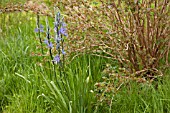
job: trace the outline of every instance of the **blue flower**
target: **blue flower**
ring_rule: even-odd
[[[44,30],[42,29],[40,29],[40,32],[44,32]]]
[[[67,36],[67,32],[66,31],[67,29],[63,27],[61,27],[59,31],[61,35],[62,34],[65,36]]]
[[[57,27],[54,27],[54,32],[57,32]]]
[[[61,35],[56,35],[55,38],[56,42],[58,43],[63,39],[59,36]]]
[[[61,62],[60,61],[60,56],[57,54],[54,58],[54,60],[53,61],[57,63]]]
[[[50,48],[54,47],[53,46],[52,42],[50,42],[48,46]]]
[[[39,29],[37,28],[35,28],[34,32],[38,33],[39,31]]]
[[[65,22],[62,22],[62,26],[65,27],[67,26]]]
[[[61,51],[64,56],[66,53],[62,48],[62,51]]]
[[[35,31],[37,34],[40,30],[40,32],[44,32],[43,27],[44,29],[43,25],[39,25],[41,26],[39,28],[35,28],[34,32]]]
[[[57,39],[58,43],[59,42],[63,39],[59,37]]]
[[[44,43],[47,44],[48,44],[48,40],[44,40]]]
[[[50,44],[48,40],[44,40],[45,45],[46,44],[48,48],[52,48],[53,46],[53,45],[51,41]]]
[[[43,29],[44,28],[43,25],[40,24],[40,29]]]

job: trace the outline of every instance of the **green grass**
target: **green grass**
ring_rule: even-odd
[[[0,6],[5,6],[7,4],[11,4],[11,3],[15,4],[19,3],[23,3],[27,0],[1,0],[0,2]]]
[[[43,62],[43,58],[40,56],[31,56],[31,52],[40,52],[40,50],[36,47],[38,43],[33,32],[36,23],[34,19],[32,20],[29,19],[35,15],[29,15],[23,16],[19,13],[15,13],[15,18],[20,17],[22,18],[17,20],[13,18],[14,14],[3,15],[3,14],[0,15],[2,34],[0,37],[0,63],[1,61],[0,70],[0,112],[5,113],[144,113],[170,113],[170,88],[169,79],[170,71],[165,72],[167,76],[163,79],[162,83],[158,81],[158,87],[156,90],[154,85],[138,84],[134,82],[130,82],[128,86],[122,86],[121,90],[113,97],[112,106],[109,106],[105,104],[101,105],[97,102],[95,93],[90,92],[90,90],[94,90],[94,84],[101,80],[102,74],[104,67],[105,63],[112,62],[103,58],[91,56],[92,55],[85,54],[75,58],[71,63],[66,65],[65,72],[65,77],[59,77],[59,73],[58,70],[56,79],[51,73],[51,69],[48,69],[50,63],[46,62]],[[42,63],[42,65],[38,64]]]
[[[138,113],[144,113],[142,112],[149,113],[169,113],[170,111],[170,97],[169,99],[170,92],[169,90],[170,86],[168,82],[169,78],[169,76],[167,79],[162,82],[164,82],[163,84],[159,83],[158,84],[158,90],[157,88],[156,90],[154,85],[147,85],[141,84],[141,85],[134,83],[130,83],[130,87],[129,89],[125,88],[121,89],[121,91],[117,96],[116,94],[115,99],[117,101],[113,101],[113,112],[120,111],[118,112],[124,113],[125,111],[129,113],[133,113],[131,112]],[[116,109],[114,111],[114,108],[118,108]]]

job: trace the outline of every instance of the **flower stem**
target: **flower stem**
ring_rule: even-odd
[[[46,19],[47,32],[47,36],[48,42],[50,45],[50,29],[48,21],[48,16]],[[56,63],[52,62],[53,66],[54,78],[56,78],[56,73],[55,68],[56,70],[55,65],[55,64]],[[52,61],[53,59],[52,48],[49,48],[49,51],[50,55]]]
[[[42,56],[44,52],[43,51],[42,41],[40,33],[40,30],[38,30],[38,35],[41,46],[41,50]],[[37,14],[37,28],[40,28],[40,23],[39,25],[40,19],[40,17],[38,13]]]

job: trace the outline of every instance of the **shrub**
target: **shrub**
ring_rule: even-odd
[[[135,74],[136,77],[143,76],[150,78],[153,78],[154,75],[162,75],[158,70],[161,59],[164,58],[166,59],[166,63],[168,64],[169,42],[169,0],[152,1],[146,0],[148,1],[140,0],[132,1],[120,0],[122,1],[117,0],[113,2],[105,2],[101,0],[99,2],[75,1],[71,1],[67,4],[63,2],[65,8],[65,12],[68,17],[66,17],[70,24],[69,27],[69,32],[72,32],[71,37],[72,37],[69,43],[69,47],[73,50],[70,52],[84,52],[84,50],[87,52],[91,52],[92,54],[99,55],[119,61],[121,67],[126,69],[125,71],[128,73]]]

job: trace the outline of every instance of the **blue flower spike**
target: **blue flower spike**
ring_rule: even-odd
[[[64,38],[64,36],[68,36],[66,26],[67,26],[65,22],[64,23],[63,19],[64,21],[63,16],[61,16],[60,12],[57,12],[55,16],[54,28],[55,34],[56,49],[58,53],[56,56],[55,56],[53,61],[55,61],[57,63],[62,62],[60,63],[64,63],[64,56],[61,58],[63,59],[61,62],[60,56],[63,55],[67,54],[66,53],[64,50],[64,44],[63,46],[64,40],[63,36]]]

